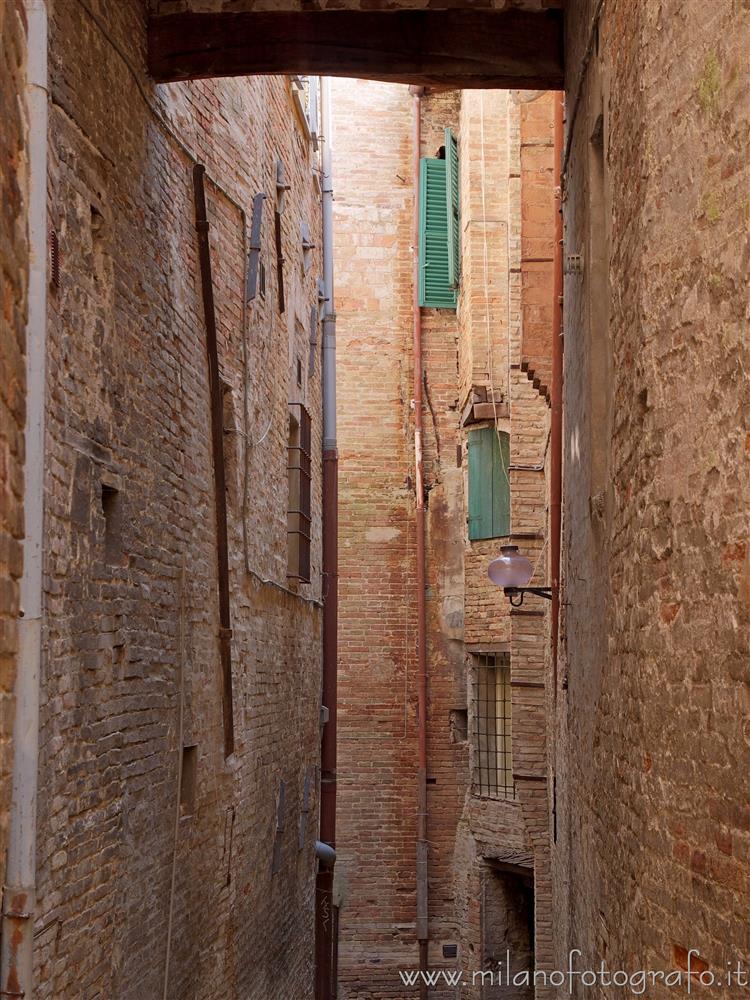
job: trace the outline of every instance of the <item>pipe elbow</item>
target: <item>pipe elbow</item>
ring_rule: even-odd
[[[336,861],[336,852],[334,848],[323,842],[315,840],[315,852],[316,856],[324,868],[333,868]]]

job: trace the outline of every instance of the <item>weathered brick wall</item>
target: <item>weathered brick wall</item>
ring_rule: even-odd
[[[404,996],[397,970],[416,968],[415,913],[416,767],[417,759],[412,400],[411,299],[411,100],[405,87],[349,81],[334,84],[336,176],[336,238],[341,547],[338,883],[341,901],[340,996],[363,998]],[[482,902],[489,861],[534,867],[534,851],[521,800],[485,800],[470,793],[472,729],[474,650],[510,650],[511,620],[506,601],[487,577],[487,564],[502,540],[468,542],[466,518],[466,431],[461,422],[472,391],[495,393],[501,429],[511,430],[513,461],[536,464],[543,459],[548,424],[546,403],[519,367],[522,324],[520,108],[505,94],[463,92],[422,98],[422,155],[435,155],[450,125],[460,140],[462,220],[462,288],[458,312],[422,309],[427,532],[429,701],[428,836],[430,844],[430,965],[473,972],[488,960],[482,939]],[[514,472],[514,515],[538,553],[545,522],[544,473]],[[521,704],[519,754],[544,769],[544,718],[532,714],[544,695],[533,689],[531,710]],[[543,619],[533,636],[535,661],[528,660],[522,634],[514,677],[542,680],[544,659],[537,654]],[[545,788],[539,809],[537,785],[529,796],[534,830],[547,816]],[[480,986],[466,982],[461,996],[479,998]],[[443,944],[458,944],[457,959],[443,957]],[[549,937],[549,916],[539,926]]]
[[[750,16],[744,3],[617,2],[606,4],[598,30],[589,30],[596,3],[578,3],[570,11],[568,65],[577,68],[588,43],[592,54],[580,90],[576,68],[569,81],[567,119],[570,149],[566,186],[566,254],[584,253],[583,273],[565,277],[565,369],[564,612],[557,740],[558,834],[554,871],[559,901],[570,899],[569,919],[561,905],[557,954],[579,946],[589,963],[605,958],[610,968],[667,969],[684,963],[686,949],[695,948],[718,977],[737,959],[747,965],[749,818],[747,724],[749,604],[748,533],[748,345],[747,338],[748,128],[747,53],[750,42]],[[657,985],[648,995],[665,996],[671,991]]]
[[[396,970],[415,965],[416,716],[415,575],[413,475],[413,447],[411,441],[411,269],[412,265],[411,98],[407,88],[357,81],[333,82],[335,178],[335,234],[340,512],[339,745],[338,849],[337,880],[342,899],[339,979],[341,997],[396,996],[402,990]]]
[[[412,188],[411,98],[406,87],[362,82],[334,83],[336,178],[336,234],[341,556],[338,878],[342,894],[340,977],[342,997],[403,996],[398,970],[416,967],[415,915],[416,769],[417,764],[416,687],[416,615],[412,419]],[[457,462],[457,320],[451,311],[423,310],[425,477],[427,495],[429,718],[430,963],[444,965],[441,944],[458,941],[454,892],[456,830],[468,785],[468,746],[456,731],[454,713],[466,710],[463,634],[463,469]],[[444,127],[459,128],[458,94],[424,97],[422,104],[422,155],[434,156],[444,141]]]
[[[311,993],[320,680],[320,354],[308,373],[309,319],[321,270],[320,207],[313,155],[294,112],[287,80],[276,78],[153,87],[142,70],[146,28],[141,4],[108,4],[94,22],[81,3],[54,3],[51,22],[50,217],[60,236],[61,277],[50,301],[46,510],[46,636],[43,683],[37,949],[39,998],[106,996],[115,1000],[162,996],[167,974],[170,998],[307,998]],[[217,571],[207,365],[192,187],[193,159],[205,162],[225,422],[236,753],[224,760],[218,646]],[[286,577],[288,403],[303,402],[312,414],[312,583],[291,587]],[[244,276],[252,196],[266,191],[261,256],[266,268],[267,290],[244,311]],[[289,189],[282,221],[286,312],[278,313],[273,224],[277,156],[284,162]],[[182,746],[196,745],[196,796],[178,812],[178,777]],[[118,490],[114,523],[108,537],[101,487]],[[304,221],[317,248],[305,274],[300,237]]]
[[[517,307],[512,311],[510,392],[512,540],[536,567],[532,583],[546,585],[547,524],[545,458],[549,442],[550,420],[544,391],[525,364],[527,347],[534,342],[541,344],[550,336],[550,304],[552,297],[552,272],[550,264],[538,250],[539,233],[552,226],[553,195],[551,161],[552,95],[524,92],[513,94],[509,111],[514,122],[511,164],[518,179],[511,187],[511,202],[520,220],[515,224],[510,265],[517,292]],[[549,820],[546,725],[545,665],[548,631],[547,620],[548,602],[528,596],[521,607],[510,609],[510,641],[512,682],[513,768],[526,838],[533,856],[534,880],[534,958],[537,969],[549,969],[552,956],[552,903],[549,870]]]
[[[520,221],[518,206],[512,203],[512,146],[513,116],[509,114],[509,93],[497,91],[464,91],[461,103],[461,193],[462,271],[459,307],[460,327],[459,350],[459,392],[462,418],[472,392],[477,391],[491,402],[494,394],[499,429],[509,432],[510,373],[509,328],[512,316],[516,277],[510,271],[510,256],[513,250],[511,230],[516,230]],[[487,566],[501,544],[495,539],[469,542],[465,524],[454,527],[464,535],[465,641],[469,647],[510,642],[510,619],[494,585],[487,578]],[[459,440],[466,452],[469,423]],[[468,487],[468,460],[464,464],[464,492]]]
[[[18,583],[22,568],[23,502],[23,451],[25,373],[24,364],[28,261],[27,229],[24,215],[27,193],[26,113],[24,103],[26,52],[26,24],[22,4],[5,3],[0,6],[0,145],[0,881],[5,872],[5,854],[12,760],[13,695],[17,649]]]
[[[552,94],[531,92],[520,103],[520,157],[522,212],[521,266],[523,319],[522,326],[521,364],[536,388],[547,397],[551,384],[551,350],[553,261],[554,219],[553,134]]]

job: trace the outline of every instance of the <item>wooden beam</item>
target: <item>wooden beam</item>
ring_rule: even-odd
[[[148,68],[155,81],[162,82],[225,76],[298,73],[373,79],[421,86],[538,89],[563,88],[563,14],[558,9],[535,13],[513,8],[501,11],[436,10],[279,12],[275,13],[180,13],[150,18],[148,34]]]

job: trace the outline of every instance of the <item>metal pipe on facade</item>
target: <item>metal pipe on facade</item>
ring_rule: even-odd
[[[23,571],[20,584],[19,653],[15,689],[14,752],[6,876],[3,894],[2,937],[0,948],[0,997],[24,997],[30,1000],[33,989],[33,926],[36,904],[36,828],[39,739],[39,713],[43,594],[43,515],[46,335],[47,317],[47,169],[48,147],[47,36],[47,4],[38,0],[25,0],[25,14],[28,29],[26,101],[28,117],[28,168],[29,184],[28,229],[30,263],[26,333],[26,394]]]
[[[553,698],[557,696],[558,649],[560,602],[562,458],[563,387],[563,352],[564,348],[562,318],[563,298],[563,228],[562,205],[562,166],[564,119],[564,95],[558,92],[555,99],[554,134],[554,160],[556,176],[555,201],[555,213],[552,351],[550,464],[550,562],[552,597],[551,614],[551,647],[553,682]]]
[[[315,853],[322,866],[323,865],[331,869],[335,864],[336,858],[336,851],[327,844],[316,839],[315,846]]]
[[[330,79],[324,78],[321,83],[323,277],[324,281],[322,369],[323,401],[323,628],[322,701],[328,713],[321,740],[320,840],[331,852],[323,857],[318,849],[319,866],[316,881],[315,966],[315,1000],[332,1000],[337,991],[333,976],[335,943],[333,929],[333,871],[335,860],[336,818],[338,571],[338,462],[336,424],[336,343],[333,270],[333,205]]]
[[[421,315],[419,299],[419,188],[421,140],[421,88],[410,88],[413,99],[413,189],[414,193],[413,224],[413,375],[414,410],[416,558],[418,670],[418,755],[417,802],[416,881],[417,913],[416,926],[419,954],[419,970],[424,973],[428,967],[429,920],[428,884],[427,735],[427,665],[425,519],[423,468],[423,369]],[[423,975],[420,979],[420,998],[427,998],[427,986]]]

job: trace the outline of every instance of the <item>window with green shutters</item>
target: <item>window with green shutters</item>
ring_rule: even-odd
[[[509,536],[510,531],[509,434],[502,432],[498,433],[492,426],[469,431],[468,442],[468,470],[469,474],[468,491],[468,527],[470,540]]]
[[[420,165],[419,208],[420,212],[419,249],[419,305],[425,307],[456,309],[460,247],[458,186],[459,180],[457,143],[450,129],[445,129],[445,159],[433,158],[421,158]]]
[[[460,233],[458,144],[450,128],[445,128],[446,193],[446,204],[448,231],[448,278],[450,286],[455,290],[458,288],[460,272]]]

